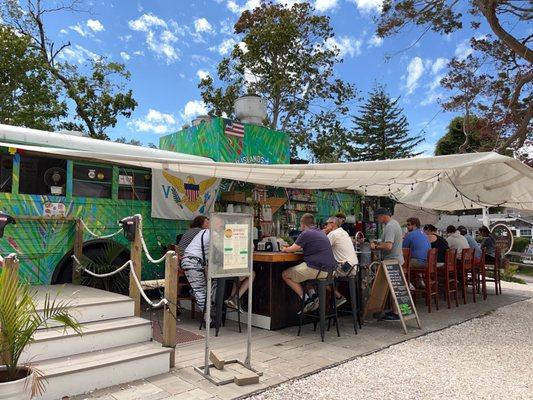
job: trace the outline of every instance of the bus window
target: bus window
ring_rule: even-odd
[[[147,170],[135,170],[123,168],[119,168],[119,180],[118,199],[151,201],[151,171]]]
[[[111,198],[112,194],[112,181],[113,171],[112,167],[104,166],[75,163],[73,167],[73,196],[80,197]]]
[[[48,195],[52,194],[57,195],[65,195],[66,173],[66,160],[54,158],[28,156],[22,155],[20,162],[19,185],[19,193],[24,194]]]
[[[13,156],[9,154],[0,154],[0,192],[11,192],[12,186],[13,159]]]

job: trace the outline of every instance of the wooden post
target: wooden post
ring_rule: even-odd
[[[142,263],[142,249],[140,233],[140,222],[137,218],[134,240],[131,245],[130,256],[131,260],[133,264],[133,269],[140,282],[141,281]],[[141,297],[140,292],[134,281],[133,277],[130,275],[129,286],[129,296],[133,299],[135,303],[134,310],[134,314],[137,318],[141,316]]]
[[[18,282],[19,261],[16,255],[10,255],[4,259],[3,273],[7,275],[7,282]],[[11,360],[9,351],[6,350],[3,354],[0,355],[0,364],[3,360],[8,364]],[[0,342],[4,342],[4,336],[0,330]]]
[[[163,346],[175,349],[176,345],[176,327],[177,323],[176,319],[177,311],[177,299],[178,295],[177,291],[178,281],[178,259],[176,253],[173,251],[167,251],[165,258],[165,297],[169,302],[165,308],[164,312],[163,329]],[[170,355],[170,368],[175,367],[175,351],[173,350]]]
[[[83,228],[82,223],[80,219],[76,219],[75,224],[75,230],[73,252],[74,254],[80,262],[82,258],[83,238]],[[72,275],[72,283],[77,285],[81,284],[81,272],[76,267],[75,262],[73,262]]]

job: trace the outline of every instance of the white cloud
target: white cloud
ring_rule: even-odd
[[[71,62],[77,62],[78,64],[82,64],[89,59],[96,61],[101,57],[79,45],[76,45],[72,47],[67,47],[61,52],[59,56],[64,60]]]
[[[383,38],[380,37],[375,34],[368,40],[368,46],[371,47],[380,47],[383,43]]]
[[[99,32],[105,30],[105,29],[102,23],[98,20],[89,19],[86,23],[87,27],[93,31],[94,32]]]
[[[168,132],[176,127],[177,120],[173,115],[164,113],[154,109],[149,109],[149,110],[145,117],[141,119],[134,119],[128,123],[128,127],[129,126],[141,132],[152,132],[158,134],[163,134]]]
[[[365,13],[376,12],[380,12],[382,8],[383,2],[383,0],[350,0],[355,3],[357,7],[360,11]]]
[[[449,61],[447,58],[440,57],[436,59],[431,68],[433,74],[435,75],[439,73],[444,67],[446,67]]]
[[[181,114],[182,118],[187,121],[191,120],[194,117],[207,114],[207,108],[204,102],[200,100],[192,100],[187,102]]]
[[[336,0],[316,0],[314,6],[318,11],[323,12],[327,11],[334,8],[338,6],[338,1]]]
[[[130,39],[131,41],[132,35],[128,34],[129,35],[119,36],[119,38],[120,40],[125,42],[129,42]]]
[[[205,70],[199,69],[196,73],[197,76],[201,81],[211,75],[210,74],[209,72]]]
[[[473,53],[473,49],[470,45],[470,39],[466,39],[464,40],[458,44],[455,50],[455,55],[458,59],[463,60]]]
[[[61,29],[60,32],[62,34],[66,34],[69,32],[65,29]]]
[[[134,50],[133,55],[141,56],[144,56],[144,52],[142,51],[135,51]]]
[[[228,0],[226,3],[227,8],[232,12],[236,14],[240,14],[245,11],[247,10],[251,10],[255,8],[260,6],[260,0],[248,0],[241,6],[240,7],[236,0]]]
[[[173,46],[178,40],[177,34],[181,35],[184,33],[175,22],[171,21],[169,26],[166,21],[150,13],[148,14],[144,14],[136,20],[129,20],[128,25],[132,30],[142,32],[146,34],[146,43],[149,49],[154,52],[157,56],[165,59],[167,63],[171,63],[179,59],[179,50]]]
[[[93,37],[95,32],[99,32],[105,30],[104,26],[103,26],[99,20],[88,19],[85,24],[79,23],[75,25],[68,27],[79,34],[83,37]],[[62,30],[61,33],[66,33],[66,31]]]
[[[217,51],[220,55],[224,56],[230,53],[233,49],[233,48],[237,43],[233,38],[229,38],[224,40],[217,46],[215,46],[208,48],[212,51]]]
[[[353,57],[361,54],[361,48],[362,42],[360,39],[356,39],[352,37],[345,36],[341,36],[337,38],[333,37],[326,39],[326,47],[331,49],[335,48],[339,50],[339,54],[342,58],[347,55]]]
[[[411,59],[411,60],[407,68],[407,75],[406,82],[407,94],[410,94],[419,86],[418,81],[422,77],[424,70],[423,60],[419,57],[415,57]]]
[[[120,55],[124,61],[127,61],[131,59],[129,58],[131,58],[129,54],[125,52],[120,52]]]
[[[206,18],[201,18],[194,20],[194,24],[195,30],[198,33],[209,33],[213,32],[213,30],[212,26]]]

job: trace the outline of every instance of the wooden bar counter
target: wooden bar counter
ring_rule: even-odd
[[[286,285],[282,278],[282,271],[303,261],[303,254],[295,253],[269,252],[259,252],[255,251],[253,257],[253,268],[256,274],[253,290],[253,315],[254,325],[266,329],[277,329],[297,325],[300,300],[296,294]]]

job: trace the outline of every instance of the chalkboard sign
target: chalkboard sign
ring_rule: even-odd
[[[393,302],[399,311],[400,321],[405,333],[407,333],[407,329],[405,321],[411,319],[416,319],[419,328],[421,327],[417,312],[407,282],[400,264],[395,260],[384,260],[381,264],[378,270],[372,287],[372,291],[365,307],[364,317],[366,317],[369,313],[380,312],[384,310],[389,293]]]
[[[403,274],[401,268],[398,263],[388,263],[388,262],[383,265],[386,269],[390,283],[391,283],[391,288],[396,296],[396,299],[398,304],[398,308],[403,316],[413,315],[414,306],[411,298],[407,282],[406,282]]]

